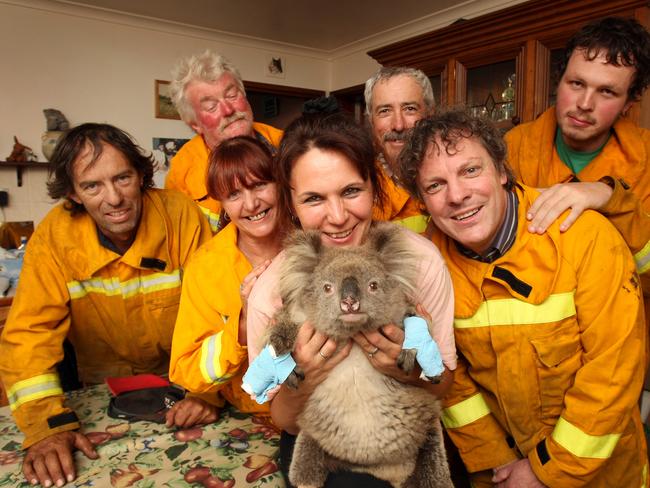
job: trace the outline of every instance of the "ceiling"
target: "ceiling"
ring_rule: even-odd
[[[478,0],[455,1],[450,0],[247,0],[75,0],[66,2],[98,8],[211,29],[223,32],[296,45],[321,50],[330,51],[458,5],[473,3]]]

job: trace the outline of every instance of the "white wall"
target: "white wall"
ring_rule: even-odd
[[[35,151],[42,162],[41,137],[46,127],[42,109],[57,108],[64,113],[72,125],[90,121],[111,123],[130,132],[143,147],[150,149],[152,137],[189,138],[193,133],[180,121],[154,118],[154,79],[169,80],[171,67],[180,58],[209,48],[224,54],[236,64],[245,80],[329,91],[363,83],[378,68],[378,64],[365,53],[371,49],[444,26],[461,17],[468,18],[517,3],[523,0],[468,0],[453,8],[354,43],[332,52],[327,52],[218,32],[46,0],[0,0],[0,160],[5,160],[11,151],[14,135]],[[0,189],[9,190],[10,205],[4,209],[4,220],[41,220],[52,205],[44,191],[47,172],[44,168],[25,169],[22,188],[17,187],[15,169],[0,168]],[[285,79],[270,78],[265,75],[265,67],[271,55],[285,57]]]
[[[193,132],[180,121],[154,118],[154,79],[170,80],[170,69],[179,58],[209,48],[220,52],[235,62],[245,80],[324,90],[329,88],[330,61],[284,46],[255,42],[237,44],[222,41],[215,33],[129,18],[113,14],[90,12],[79,7],[53,3],[46,0],[38,1],[23,0],[19,4],[0,0],[0,58],[3,67],[0,72],[0,160],[5,160],[12,150],[14,135],[36,152],[40,161],[45,160],[41,152],[41,136],[46,128],[43,108],[56,108],[62,111],[72,125],[90,121],[111,123],[130,132],[143,147],[150,149],[152,137],[190,138]],[[24,170],[23,187],[16,187],[16,170],[1,168],[0,173],[0,189],[9,190],[10,205],[4,209],[5,220],[29,220],[40,221],[52,205],[45,192],[47,170],[40,168]],[[270,54],[285,56],[286,74],[285,79],[265,78],[264,67]]]

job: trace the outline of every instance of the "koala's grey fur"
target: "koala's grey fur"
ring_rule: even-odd
[[[297,487],[323,487],[329,472],[342,469],[369,473],[398,487],[452,487],[439,420],[439,402],[422,388],[405,384],[382,374],[374,368],[363,350],[355,343],[348,357],[336,367],[311,395],[297,421],[300,429],[289,471],[290,482]],[[342,248],[323,246],[317,232],[296,232],[286,250],[286,259],[281,269],[280,290],[283,306],[274,317],[276,325],[270,329],[269,341],[278,355],[293,350],[298,328],[308,319],[317,329],[343,344],[358,331],[376,329],[389,323],[401,325],[405,316],[413,312],[412,298],[417,274],[417,257],[410,252],[404,231],[393,224],[377,222],[371,229],[364,245]],[[398,363],[408,373],[414,365],[414,351],[403,353]],[[298,367],[287,383],[294,386],[300,381],[302,374]]]

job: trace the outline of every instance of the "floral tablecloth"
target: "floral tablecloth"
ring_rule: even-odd
[[[182,430],[168,429],[162,424],[147,422],[127,422],[108,417],[106,411],[110,397],[107,386],[101,385],[70,393],[68,401],[81,420],[85,432],[96,446],[99,456],[97,460],[87,459],[81,452],[76,452],[77,480],[65,486],[130,487],[139,488],[160,487],[177,488],[194,486],[217,487],[284,487],[285,484],[277,466],[279,432],[259,419],[232,409],[223,410],[219,422],[206,426]],[[29,486],[24,480],[21,470],[22,456],[20,448],[23,437],[16,427],[7,406],[0,409],[0,487]]]

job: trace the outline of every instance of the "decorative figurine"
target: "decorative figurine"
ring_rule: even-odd
[[[37,158],[33,151],[30,147],[24,145],[19,142],[16,136],[14,136],[14,146],[11,154],[7,157],[7,161],[16,162],[24,162],[37,161]]]
[[[49,161],[55,149],[57,142],[70,127],[69,123],[65,116],[58,109],[44,109],[43,111],[46,118],[46,125],[47,131],[42,134],[42,151],[46,159]]]

